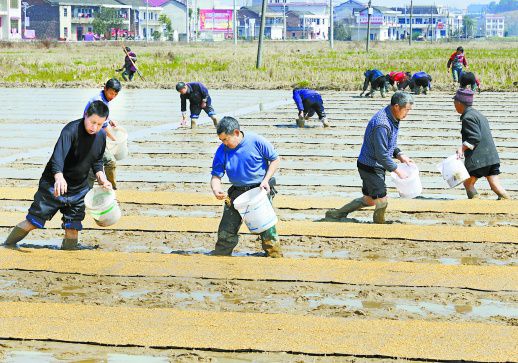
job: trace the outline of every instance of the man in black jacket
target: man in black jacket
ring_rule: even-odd
[[[509,199],[507,192],[502,186],[498,176],[500,173],[500,161],[498,153],[494,143],[488,121],[486,117],[472,107],[474,95],[474,91],[467,89],[458,89],[454,97],[454,105],[457,112],[461,115],[460,119],[462,123],[461,136],[462,134],[462,145],[458,148],[457,153],[458,158],[465,157],[465,166],[471,176],[464,183],[465,190],[469,199],[477,198],[479,197],[474,185],[479,178],[486,177],[491,188],[497,195],[499,199]]]
[[[94,101],[87,109],[83,118],[70,122],[64,127],[56,144],[52,155],[44,170],[39,182],[39,186],[25,220],[14,227],[4,244],[6,247],[15,248],[17,243],[23,239],[32,230],[38,228],[44,228],[45,222],[52,219],[59,209],[62,214],[62,227],[65,231],[65,237],[62,244],[62,249],[78,249],[78,239],[79,233],[82,229],[82,222],[85,216],[85,210],[84,197],[90,189],[88,182],[89,169],[93,169],[98,182],[102,187],[109,189],[113,188],[104,173],[102,159],[106,144],[106,134],[102,127],[109,114],[108,107],[101,101]]]
[[[186,101],[189,100],[190,104],[191,129],[196,127],[196,123],[202,110],[204,110],[212,120],[215,127],[216,127],[218,122],[214,108],[212,107],[211,98],[207,88],[201,82],[191,82],[187,83],[183,82],[179,82],[176,86],[176,90],[180,93],[182,118],[182,125],[185,125],[186,121]]]

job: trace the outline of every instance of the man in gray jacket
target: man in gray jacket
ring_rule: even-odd
[[[465,157],[465,165],[471,177],[464,182],[464,186],[469,199],[479,198],[475,185],[476,181],[480,178],[485,177],[488,181],[491,188],[497,195],[499,199],[510,199],[507,193],[500,183],[498,175],[500,174],[500,161],[498,153],[494,143],[488,121],[486,117],[472,107],[474,95],[474,91],[467,89],[458,89],[454,97],[454,105],[457,112],[461,115],[460,119],[462,123],[461,133],[462,137],[462,145],[458,148],[457,153],[458,159]]]

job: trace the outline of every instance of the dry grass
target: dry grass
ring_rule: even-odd
[[[460,44],[464,46],[471,70],[478,75],[485,90],[509,91],[518,89],[513,83],[517,81],[518,63],[518,42],[490,42],[437,43],[433,44],[415,42],[411,48],[405,43],[373,43],[371,53],[365,53],[363,44],[351,42],[336,42],[333,52],[325,42],[266,42],[262,69],[255,69],[257,43],[240,43],[236,49],[232,43],[198,43],[184,44],[162,43],[141,43],[129,44],[139,57],[138,65],[147,81],[137,79],[128,86],[139,88],[172,88],[178,80],[200,81],[213,88],[288,89],[296,82],[320,89],[347,90],[358,90],[363,82],[363,70],[370,68],[377,68],[387,73],[392,70],[425,71],[432,75],[435,89],[444,90],[451,88],[451,75],[446,72],[446,63],[451,52]],[[33,43],[0,43],[0,85],[8,87],[44,87],[55,86],[64,87],[97,86],[110,77],[119,76],[114,70],[122,65],[124,55],[118,43],[73,43],[39,42]]]

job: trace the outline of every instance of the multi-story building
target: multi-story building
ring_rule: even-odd
[[[384,7],[372,7],[370,21],[369,35],[370,40],[376,40],[380,41],[391,40],[397,40],[403,38],[403,30],[401,25],[398,20],[399,11]],[[367,39],[368,17],[368,8],[365,8],[356,13],[356,23],[351,30],[351,39],[355,41],[361,41]]]
[[[414,6],[410,15],[410,7],[395,7],[391,9],[398,11],[398,22],[404,31],[405,37],[408,36],[410,29],[410,18],[412,18],[412,32],[415,38],[419,36],[423,38],[435,40],[448,37],[457,31],[459,24],[459,14],[456,13],[443,6],[438,6],[433,5],[429,6]],[[462,15],[460,18],[460,24],[462,27]]]
[[[187,10],[186,1],[190,3],[191,9],[194,1],[183,0],[150,0],[149,5],[162,8],[162,13],[164,14],[171,20],[172,30],[177,32],[180,35],[185,36],[187,32],[187,24],[190,24],[190,28],[191,34],[196,27],[195,22],[195,18],[194,14],[190,19],[186,19],[187,15]]]
[[[484,22],[485,36],[488,37],[504,37],[504,33],[505,17],[503,16],[499,16],[491,14],[485,14],[484,18]]]
[[[287,38],[292,38],[314,40],[323,40],[328,39],[329,27],[329,14],[317,14],[307,11],[289,11],[287,14]]]
[[[152,1],[140,0],[119,0],[120,3],[131,6],[129,21],[130,19],[130,30],[134,35],[136,39],[153,39],[153,34],[157,31],[163,33],[162,25],[159,21],[159,17],[163,10],[161,6],[156,6]]]
[[[114,29],[115,34],[108,34],[108,36],[115,35],[127,35],[130,30],[130,26],[131,6],[123,4],[115,0],[25,0],[30,6],[27,10],[27,15],[30,20],[30,27],[35,33],[36,38],[51,38],[65,40],[79,41],[87,39],[93,40],[93,22],[95,14],[102,8],[108,8],[115,9],[122,22],[120,29]]]
[[[21,0],[0,0],[0,40],[13,40],[20,39],[22,34],[21,19]]]

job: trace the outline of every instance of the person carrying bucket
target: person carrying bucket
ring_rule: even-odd
[[[312,117],[315,113],[318,115],[319,121],[321,121],[324,127],[329,127],[329,123],[326,116],[321,95],[317,92],[313,90],[305,88],[295,88],[293,91],[293,99],[295,102],[298,110],[297,127],[304,127],[305,121]]]
[[[196,127],[196,123],[202,110],[204,110],[212,120],[215,127],[216,127],[218,122],[214,108],[212,107],[211,98],[207,89],[206,86],[198,82],[180,82],[176,84],[176,89],[180,94],[182,119],[181,123],[184,127],[186,123],[186,101],[189,100],[190,106],[191,129]]]
[[[378,111],[370,120],[365,131],[363,144],[357,162],[358,170],[363,183],[362,191],[363,197],[355,199],[340,208],[327,211],[325,217],[333,220],[344,218],[350,213],[368,206],[375,206],[373,217],[374,223],[380,224],[385,223],[385,214],[388,203],[385,179],[385,171],[393,172],[401,179],[407,178],[408,174],[391,159],[395,158],[408,165],[414,164],[412,160],[404,154],[397,146],[397,140],[400,122],[407,116],[414,102],[412,96],[406,92],[396,91],[391,98],[391,104]]]
[[[238,121],[231,117],[223,117],[217,126],[217,135],[222,144],[218,147],[213,160],[210,185],[213,192],[217,199],[225,200],[224,211],[218,230],[218,237],[215,248],[210,254],[222,256],[230,256],[239,239],[238,232],[242,223],[242,217],[233,204],[234,200],[242,194],[252,189],[259,187],[268,192],[270,202],[276,192],[274,188],[275,182],[273,176],[278,168],[280,161],[279,155],[270,142],[255,133],[241,131]],[[275,225],[260,233],[263,249],[269,257],[283,257]],[[232,185],[227,193],[223,191],[221,179],[226,173]]]
[[[106,144],[106,134],[101,127],[109,115],[109,108],[101,101],[94,101],[87,110],[83,118],[70,122],[64,127],[56,144],[52,155],[44,170],[39,182],[39,186],[25,220],[14,227],[5,241],[4,246],[11,248],[16,248],[16,244],[24,238],[31,231],[37,228],[44,228],[46,221],[51,220],[58,210],[62,213],[62,228],[66,231],[61,248],[67,250],[79,249],[78,239],[79,233],[82,229],[82,222],[85,216],[85,208],[84,197],[90,189],[87,181],[89,170],[93,169],[99,184],[106,189],[113,188],[103,172],[102,158]]]
[[[454,97],[454,105],[462,123],[461,133],[462,137],[462,144],[457,151],[457,157],[465,159],[464,165],[468,171],[470,178],[464,181],[464,186],[469,199],[479,199],[478,193],[475,188],[475,184],[479,178],[485,177],[490,185],[492,191],[496,193],[499,199],[511,199],[501,184],[498,176],[500,173],[500,160],[491,132],[488,120],[484,115],[472,107],[473,104],[474,92],[468,89],[458,89]]]
[[[84,110],[83,115],[85,114],[91,104],[96,101],[102,101],[105,105],[109,107],[110,102],[115,99],[122,88],[120,81],[115,78],[112,78],[107,81],[103,89],[88,101]],[[112,152],[106,147],[103,157],[103,163],[106,175],[112,185],[114,190],[117,190],[116,175],[116,159]],[[108,118],[107,119],[102,126],[105,131],[107,137],[114,141],[117,141],[115,137],[108,126],[117,127],[117,122]],[[90,171],[89,181],[90,187],[92,187],[96,179],[94,174]]]

